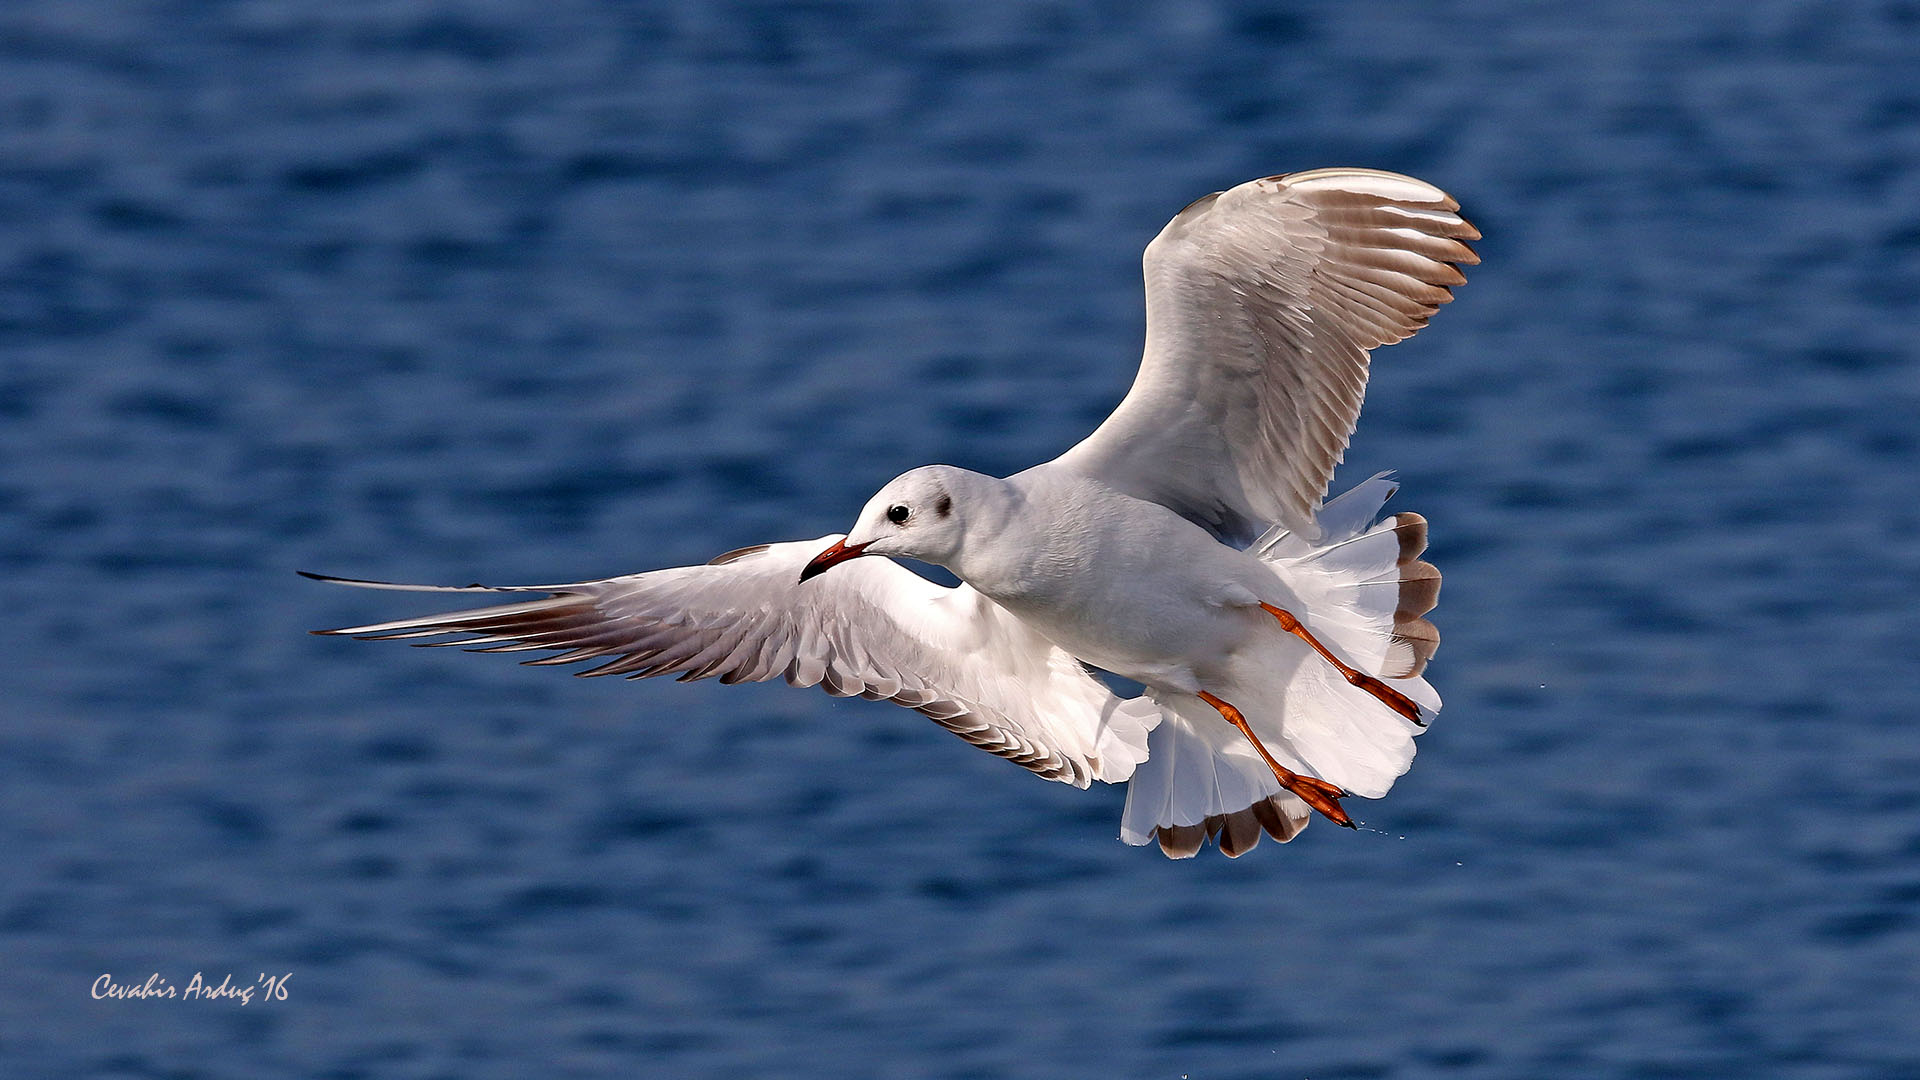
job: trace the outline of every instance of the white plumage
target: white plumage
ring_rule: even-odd
[[[942,465],[911,470],[880,490],[845,536],[746,548],[701,565],[566,585],[453,589],[343,581],[371,587],[497,595],[495,606],[324,632],[548,653],[530,664],[599,663],[584,674],[786,681],[910,706],[979,747],[1063,783],[1130,782],[1122,838],[1190,856],[1210,837],[1236,856],[1266,835],[1291,840],[1316,810],[1346,825],[1339,797],[1381,797],[1412,762],[1413,741],[1441,704],[1420,674],[1439,637],[1424,617],[1437,599],[1439,573],[1420,559],[1427,524],[1415,514],[1374,521],[1393,483],[1379,476],[1323,507],[1320,502],[1358,416],[1371,348],[1410,336],[1448,299],[1478,235],[1445,193],[1412,178],[1368,170],[1329,169],[1253,181],[1192,203],[1146,249],[1147,350],[1134,387],[1106,423],[1060,458],[1003,480]],[[940,587],[889,561],[856,555],[900,555],[948,567],[964,584]],[[1089,665],[1144,684],[1143,696],[1123,700],[1086,671]]]
[[[704,566],[680,567],[590,582],[517,587],[400,585],[329,578],[343,584],[399,590],[536,597],[476,609],[330,631],[371,639],[436,638],[427,645],[483,646],[482,651],[554,650],[531,665],[601,661],[580,675],[639,678],[671,674],[686,680],[715,677],[728,684],[781,678],[798,687],[819,686],[830,694],[890,701],[915,709],[977,746],[1047,777],[1086,788],[1092,780],[1123,782],[1146,753],[1146,736],[1158,713],[1115,696],[1076,661],[971,588],[939,586],[887,559],[867,559],[803,584],[802,568],[839,536],[764,545],[729,553]]]

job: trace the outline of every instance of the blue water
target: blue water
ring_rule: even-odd
[[[1920,726],[1915,723],[1920,447],[1920,7],[1913,3],[1017,4],[10,0],[0,11],[0,842],[0,1072],[17,1077],[490,1077],[1913,1078],[1920,1070]],[[1115,840],[1123,791],[1044,784],[900,709],[784,688],[573,680],[489,658],[311,638],[304,631],[412,609],[296,579],[295,569],[450,583],[571,579],[697,561],[741,544],[839,531],[880,482],[930,460],[1007,473],[1070,446],[1119,399],[1140,346],[1140,248],[1190,198],[1260,174],[1347,162],[1414,172],[1453,191],[1485,233],[1483,266],[1426,335],[1382,353],[1342,485],[1396,467],[1447,576],[1434,680],[1449,700],[1416,765],[1355,835],[1317,827],[1290,846],[1176,864]],[[93,1000],[93,980],[193,977],[289,974],[285,1001]]]

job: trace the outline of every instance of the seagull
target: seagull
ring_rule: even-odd
[[[578,675],[771,680],[910,707],[979,748],[1063,784],[1128,783],[1120,839],[1189,858],[1210,841],[1235,858],[1267,836],[1289,842],[1317,815],[1352,829],[1343,798],[1380,798],[1410,766],[1418,736],[1442,706],[1422,673],[1440,638],[1427,616],[1437,602],[1441,575],[1423,559],[1428,523],[1413,512],[1378,517],[1396,482],[1383,473],[1323,502],[1359,416],[1372,349],[1410,337],[1453,295],[1480,235],[1445,191],[1405,175],[1360,168],[1329,168],[1260,178],[1191,202],[1145,248],[1145,356],[1126,398],[1091,435],[1053,460],[1001,479],[943,464],[915,468],[884,485],[842,535],[740,548],[707,563],[577,583],[510,587],[409,585],[305,575],[364,588],[490,595],[489,606],[315,633],[542,654],[532,666],[598,662]],[[892,560],[911,559],[948,569],[961,583],[947,588]],[[1124,697],[1101,672],[1138,684],[1139,694]]]

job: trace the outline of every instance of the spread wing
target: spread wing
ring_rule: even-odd
[[[1272,522],[1306,537],[1318,536],[1313,518],[1356,423],[1368,375],[1368,350],[1412,336],[1465,279],[1456,267],[1479,262],[1466,242],[1480,237],[1449,195],[1423,182],[1388,172],[1341,167],[1255,180],[1198,200],[1175,217],[1147,248],[1144,259],[1147,325],[1143,364],[1122,405],[1092,434],[1055,463],[1172,509],[1227,540],[1247,543]]]
[[[793,686],[820,686],[830,694],[891,701],[917,710],[972,744],[1046,777],[1084,788],[1093,780],[1123,782],[1146,756],[1147,733],[1159,719],[1159,709],[1142,698],[1122,700],[1089,675],[1079,662],[973,589],[941,587],[884,558],[855,559],[802,584],[802,567],[838,537],[774,544],[734,551],[709,563],[580,583],[538,586],[445,588],[310,577],[360,587],[505,596],[506,602],[488,607],[325,631],[369,640],[424,639],[416,645],[474,645],[483,652],[554,651],[529,665],[601,661],[581,675],[716,677],[727,683],[783,678]]]

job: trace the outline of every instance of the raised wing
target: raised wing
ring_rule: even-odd
[[[581,583],[520,587],[446,587],[399,585],[306,575],[360,587],[530,597],[476,609],[319,632],[368,639],[426,639],[415,644],[479,646],[480,652],[556,651],[527,664],[548,665],[603,661],[580,675],[716,677],[727,683],[783,678],[793,686],[820,686],[830,694],[891,701],[919,711],[970,743],[1050,779],[1085,787],[1093,780],[1123,782],[1146,756],[1147,733],[1159,719],[1159,709],[1144,699],[1121,700],[1088,674],[1079,662],[970,587],[940,587],[883,558],[857,559],[802,584],[801,567],[839,537],[766,545],[730,552],[709,563]]]
[[[1122,404],[1094,433],[1055,462],[1141,498],[1163,504],[1230,541],[1248,543],[1273,522],[1310,538],[1319,535],[1313,518],[1356,423],[1368,375],[1368,350],[1416,333],[1465,279],[1457,267],[1479,262],[1467,242],[1480,236],[1447,193],[1409,176],[1343,167],[1259,179],[1198,200],[1175,217],[1147,248],[1144,259],[1148,327],[1142,368]]]

